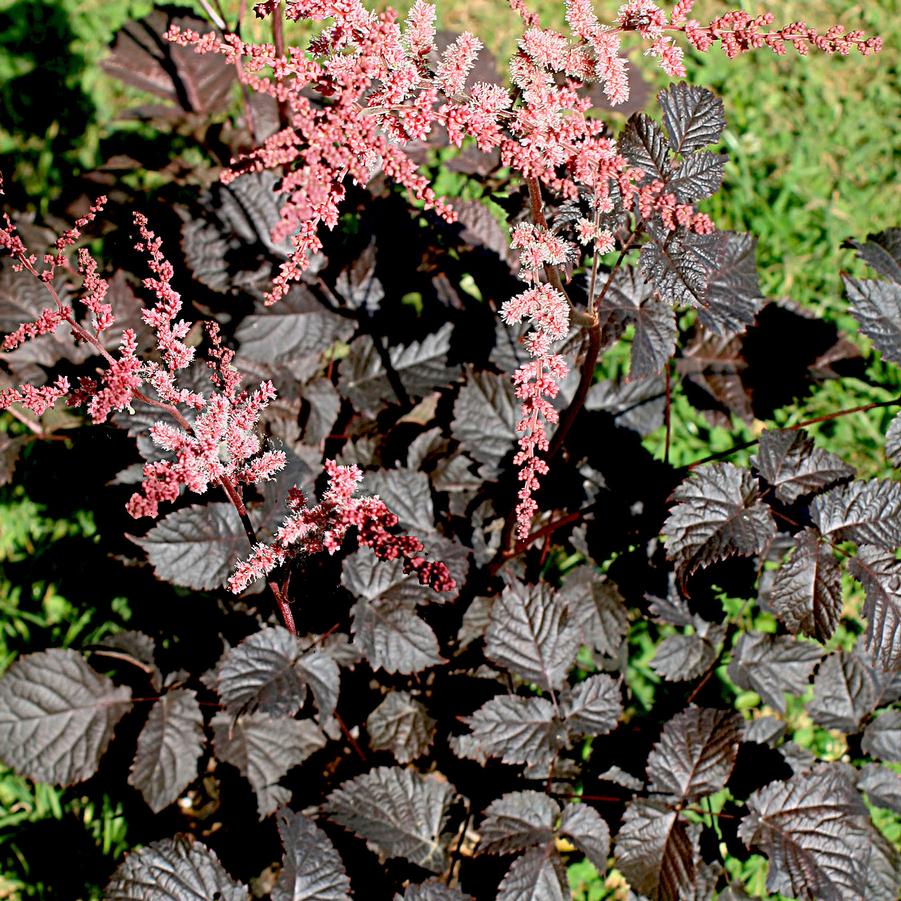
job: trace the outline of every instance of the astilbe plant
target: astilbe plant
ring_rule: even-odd
[[[566,3],[567,35],[545,28],[520,0],[510,2],[524,30],[504,83],[477,77],[481,41],[463,33],[438,50],[435,7],[417,0],[402,24],[394,9],[375,14],[356,0],[258,3],[256,16],[273,21],[273,44],[247,43],[211,8],[219,28],[168,15],[168,59],[138,59],[187,97],[192,61],[216,58],[241,83],[245,125],[268,109],[274,125],[254,150],[239,140],[216,189],[198,196],[180,226],[185,282],[209,296],[213,314],[202,330],[186,316],[177,273],[145,214],[121,224],[151,275],[138,278],[149,301],[130,320],[111,300],[119,290],[85,246],[68,256],[108,202],[99,197],[39,260],[6,217],[0,243],[16,276],[45,294],[3,339],[9,377],[0,404],[39,440],[50,436],[39,421],[58,402],[137,435],[144,460],[125,510],[155,525],[137,539],[160,581],[217,595],[221,653],[194,652],[185,636],[125,631],[91,650],[141,673],[142,689],[100,673],[72,649],[52,649],[18,659],[0,683],[0,750],[7,763],[34,779],[69,785],[91,778],[128,710],[150,700],[127,781],[155,813],[199,797],[198,767],[211,733],[210,778],[222,781],[224,834],[244,837],[247,821],[227,813],[230,765],[249,781],[261,820],[275,819],[283,852],[277,879],[253,891],[276,899],[357,897],[551,899],[568,897],[566,866],[579,855],[634,898],[713,898],[739,876],[733,864],[757,850],[769,859],[768,888],[796,898],[896,898],[901,860],[865,806],[897,809],[898,775],[880,762],[899,760],[897,696],[901,651],[901,486],[893,479],[856,479],[853,467],[815,445],[802,429],[821,420],[901,404],[893,398],[762,433],[748,468],[712,456],[680,471],[668,465],[673,368],[714,417],[756,417],[751,377],[780,380],[777,364],[752,362],[748,337],[794,328],[803,347],[812,322],[760,296],[750,236],[723,231],[696,205],[719,190],[727,158],[713,150],[726,126],[722,101],[703,88],[678,82],[657,94],[661,120],[638,111],[615,137],[585,90],[595,81],[612,107],[629,99],[627,50],[634,42],[674,80],[686,76],[681,40],[697,51],[875,53],[880,39],[733,11],[702,25],[684,0],[668,13],[649,0],[631,0],[606,23],[585,0]],[[274,833],[223,863],[207,844],[156,832],[112,874],[107,898],[247,898],[243,883],[276,862]],[[899,232],[891,229],[854,246],[883,279],[846,280],[854,318],[888,364],[901,364]],[[507,190],[508,236],[482,206],[440,198],[419,166],[422,148],[445,142],[485,154]],[[847,750],[843,763],[784,739],[812,679],[808,718]],[[597,381],[598,359],[632,328],[629,382]],[[794,394],[802,396],[845,351],[838,337],[811,357]],[[341,248],[342,211],[361,209],[375,248]],[[425,245],[419,268],[378,263],[404,250],[393,229]],[[848,621],[842,577],[863,587],[863,635]],[[418,333],[395,300],[428,284],[427,296]],[[635,437],[666,426],[665,461],[650,461]],[[319,23],[304,46],[285,46],[284,19]],[[649,668],[630,659],[630,645],[653,633],[660,641]],[[691,309],[690,343],[678,352],[676,307]],[[901,419],[887,432],[887,461],[901,464]],[[739,690],[759,697],[753,715],[732,710]],[[750,626],[754,603],[771,618],[777,634]],[[384,191],[385,180],[405,190],[416,215]],[[281,622],[252,594],[265,581]],[[474,273],[487,302],[455,287]],[[721,602],[720,576],[747,600]],[[52,338],[57,357],[22,355]],[[490,307],[513,333],[491,330]],[[216,489],[228,502],[193,503]],[[95,372],[72,375],[90,358]]]

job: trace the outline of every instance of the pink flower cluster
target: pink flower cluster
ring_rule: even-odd
[[[711,234],[716,226],[708,215],[697,212],[691,204],[679,204],[675,195],[666,191],[664,182],[659,179],[642,186],[638,191],[637,200],[640,215],[646,220],[655,215],[659,215],[664,226],[669,231],[673,231],[680,226],[700,234]]]
[[[393,534],[399,520],[377,496],[354,497],[363,475],[357,466],[340,466],[332,460],[324,464],[330,481],[318,505],[308,506],[302,492],[296,487],[290,491],[288,503],[289,513],[278,530],[272,544],[258,543],[248,558],[238,564],[227,586],[236,593],[243,591],[255,580],[266,576],[290,557],[299,553],[319,553],[324,550],[331,554],[339,550],[348,530],[356,527],[359,544],[371,548],[380,560],[402,559],[405,573],[415,572],[421,584],[438,592],[453,590],[456,586],[445,564],[439,561],[428,561],[422,554],[425,546],[414,536]]]

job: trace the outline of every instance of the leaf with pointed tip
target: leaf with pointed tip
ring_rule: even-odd
[[[412,398],[419,399],[435,389],[457,380],[460,372],[459,367],[448,365],[447,358],[453,326],[448,322],[436,332],[410,345],[392,347],[388,353],[390,362],[406,392]],[[357,407],[363,409],[375,408],[385,401],[394,403],[398,400],[388,378],[384,364],[376,349],[371,337],[364,335],[352,341],[350,354],[342,363],[339,391]]]
[[[686,894],[694,883],[697,857],[695,830],[690,830],[677,813],[668,806],[652,799],[637,799],[627,804],[614,852],[617,867],[625,876],[633,890],[654,899],[676,900]]]
[[[867,240],[863,243],[851,240],[845,242],[856,249],[858,257],[882,275],[894,282],[901,284],[901,228],[891,228],[880,233],[868,235]]]
[[[546,689],[560,688],[578,652],[579,635],[563,596],[553,593],[546,585],[528,586],[518,583],[505,590],[492,606],[486,638],[486,656],[495,663],[508,669],[528,681],[536,683]]]
[[[815,447],[814,442],[801,430],[767,430],[760,437],[760,451],[751,461],[765,480],[775,487],[777,496],[786,503],[792,503],[802,496],[825,488],[854,475],[854,470],[835,455]]]
[[[235,720],[222,713],[212,720],[215,754],[220,761],[232,764],[247,778],[257,796],[260,819],[266,817],[290,798],[290,792],[276,784],[291,768],[298,765],[326,744],[325,736],[312,720],[298,720],[274,717],[264,713],[242,715]]]
[[[660,372],[674,351],[676,338],[676,319],[672,306],[657,298],[655,286],[644,280],[636,269],[628,267],[616,273],[598,309],[602,332],[602,345],[612,344],[631,323],[635,328],[631,351],[630,378],[647,378]]]
[[[881,760],[893,762],[901,762],[901,710],[888,710],[877,717],[868,725],[862,738],[861,747],[866,754]]]
[[[37,781],[66,786],[86,780],[94,774],[120,720],[131,707],[131,692],[127,687],[114,685],[110,679],[90,668],[81,655],[70,649],[52,649],[18,658],[0,680],[0,759],[19,773]]]
[[[830,654],[820,665],[814,681],[814,698],[807,708],[815,722],[827,729],[836,729],[849,734],[857,733],[862,719],[877,706],[885,684],[885,679],[857,653],[838,651]]]
[[[871,846],[870,858],[867,870],[867,879],[864,894],[866,901],[896,901],[901,894],[901,854],[895,844],[891,842],[874,826],[870,823],[869,830]]]
[[[337,705],[340,686],[340,675],[339,662],[335,655],[326,649],[306,651],[295,665],[295,669],[301,680],[310,690],[319,712],[319,721],[324,721],[331,717]]]
[[[145,551],[157,577],[172,584],[197,590],[209,590],[221,587],[229,576],[237,560],[247,552],[247,537],[231,503],[213,503],[204,505],[195,505],[172,512],[159,521],[144,537],[132,539]]]
[[[424,706],[413,698],[407,691],[392,691],[370,715],[366,722],[366,727],[370,737],[370,745],[374,750],[389,750],[400,763],[408,763],[423,755],[431,745],[434,738],[435,722],[428,714]]]
[[[718,142],[726,124],[723,103],[717,96],[707,89],[681,82],[658,93],[657,98],[663,114],[663,120],[673,151],[677,153],[686,153]]]
[[[721,234],[715,233],[702,235],[691,232],[678,231],[673,233],[667,232],[656,236],[642,247],[639,259],[640,270],[643,276],[653,287],[662,300],[675,306],[704,307],[708,306],[708,295],[711,278],[719,268],[723,259],[724,240]]]
[[[373,851],[390,858],[402,857],[433,872],[442,872],[447,860],[441,833],[455,789],[448,782],[400,768],[379,767],[345,783],[329,795],[326,805],[332,820],[363,838]]]
[[[436,637],[431,627],[415,613],[415,605],[402,599],[386,597],[370,601],[363,599],[357,602],[352,611],[354,644],[364,655],[374,670],[383,669],[389,673],[415,673],[443,662]]]
[[[514,696],[500,696],[490,700],[464,721],[472,729],[472,738],[481,752],[488,757],[499,757],[504,763],[539,765],[549,763],[566,741],[560,723],[555,717],[553,704],[545,698],[521,698]]]
[[[728,159],[727,155],[703,151],[698,151],[686,155],[666,184],[666,191],[675,194],[679,203],[690,203],[710,196],[716,193],[722,185],[725,165]]]
[[[555,826],[560,813],[559,805],[544,792],[523,791],[506,794],[492,802],[485,810],[485,817],[480,828],[481,839],[479,847],[480,853],[505,854],[526,850],[534,845],[545,844],[553,839]]]
[[[884,766],[876,764],[867,764],[862,770],[857,784],[859,790],[865,791],[873,804],[892,810],[896,813],[901,814],[901,774],[895,772]]]
[[[861,332],[872,341],[874,346],[887,361],[901,364],[901,284],[892,282],[877,280],[859,280],[844,275],[844,281],[848,296],[852,303],[850,310],[857,321]]]
[[[849,566],[851,574],[865,587],[866,599],[862,612],[867,621],[865,644],[867,651],[884,670],[893,671],[901,667],[901,563],[892,552],[863,544]]]
[[[218,669],[217,688],[222,703],[231,714],[251,713],[257,710],[277,716],[292,717],[300,708],[306,696],[306,686],[294,667],[301,652],[296,638],[282,626],[265,628],[243,640],[235,647],[227,651]]]
[[[570,901],[572,896],[567,882],[565,870],[557,853],[549,853],[543,848],[534,848],[514,861],[499,886],[496,901],[566,901]]]
[[[899,413],[893,419],[887,431],[885,449],[886,456],[891,465],[897,469],[901,469],[901,413]]]
[[[761,553],[777,529],[769,508],[758,501],[757,486],[750,472],[730,463],[718,463],[700,467],[676,489],[672,499],[676,502],[662,530],[667,538],[667,556],[674,561],[683,578],[701,568],[734,556],[753,556]]]
[[[749,325],[753,324],[757,314],[766,302],[760,291],[756,261],[756,238],[744,233],[724,232],[722,254],[717,267],[710,276],[707,289],[707,307],[700,309],[698,316],[703,327],[717,336],[729,337],[744,333]]]
[[[728,669],[729,676],[740,688],[757,692],[766,703],[783,713],[786,709],[785,692],[795,695],[802,694],[808,684],[810,675],[823,654],[821,648],[812,642],[799,640],[784,636],[775,636],[762,633],[747,633],[741,635],[733,651],[733,659]]]
[[[667,181],[671,174],[669,159],[670,149],[666,138],[657,123],[644,113],[637,113],[630,118],[619,139],[619,150],[631,166],[641,169],[649,179]]]
[[[706,638],[696,633],[690,634],[678,634],[667,637],[658,645],[650,667],[666,681],[687,681],[700,676],[717,659],[717,647]]]
[[[278,813],[278,828],[284,851],[281,873],[272,891],[272,901],[351,901],[350,882],[340,857],[327,835],[310,819],[302,814],[284,809]]]
[[[605,871],[610,850],[610,833],[606,822],[595,809],[584,803],[570,804],[565,807],[558,827],[561,835],[569,839],[586,857],[601,874]]]
[[[795,535],[792,553],[776,572],[769,598],[773,610],[783,621],[792,634],[802,633],[826,643],[833,634],[840,618],[842,609],[841,572],[830,544],[823,542],[817,530],[808,528]]]
[[[748,848],[757,847],[770,859],[767,887],[770,891],[807,899],[864,899],[863,891],[870,849],[866,808],[841,765],[825,764],[809,773],[796,775],[784,782],[775,782],[754,793],[748,800],[749,813],[739,826],[739,835]]]
[[[656,743],[649,756],[647,770],[650,791],[668,795],[678,802],[697,799],[714,793],[723,788],[734,766],[742,736],[742,720],[738,715],[729,711],[690,707],[671,719],[664,727],[660,740]]]
[[[607,674],[595,674],[578,683],[563,708],[567,727],[580,735],[601,735],[606,734],[614,729],[622,713],[621,690],[619,683]]]
[[[125,860],[114,873],[103,896],[108,901],[209,901],[214,898],[220,901],[248,901],[250,896],[245,885],[233,881],[213,851],[186,834],[152,843],[145,847],[127,854]]]
[[[580,641],[603,655],[612,657],[616,655],[628,631],[628,615],[623,598],[615,583],[600,576],[589,567],[579,567],[576,572],[567,579],[559,596],[565,599],[580,635]]]
[[[511,379],[494,373],[468,371],[466,382],[455,401],[451,431],[469,455],[481,463],[496,467],[514,446],[516,439],[515,425],[518,419],[518,406]]]
[[[194,692],[187,689],[174,689],[155,701],[137,742],[136,753],[128,779],[128,783],[139,790],[152,810],[157,813],[175,801],[179,795],[197,776],[197,763],[205,744],[202,714]]]

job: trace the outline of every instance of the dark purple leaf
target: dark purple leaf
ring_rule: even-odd
[[[753,324],[757,314],[766,302],[760,291],[756,261],[756,239],[745,233],[724,232],[724,243],[722,255],[718,266],[709,278],[707,293],[707,306],[699,311],[699,319],[704,328],[715,335],[727,337],[744,333],[749,325]]]
[[[802,633],[824,642],[831,638],[840,619],[842,608],[841,571],[830,544],[822,541],[817,530],[809,528],[795,535],[792,554],[777,571],[768,598],[769,604],[793,634]]]
[[[663,120],[673,151],[677,153],[687,153],[718,142],[726,124],[722,101],[710,91],[702,87],[687,84],[683,82],[671,86],[656,95],[663,114]]]
[[[518,402],[515,396],[512,381],[509,377],[488,372],[478,372],[468,371],[467,379],[456,400],[451,430],[454,437],[460,442],[467,454],[482,463],[496,468],[514,446],[516,439],[515,425],[518,419]]]
[[[757,485],[749,471],[728,463],[718,463],[700,467],[676,489],[672,499],[676,502],[662,530],[667,538],[667,554],[683,577],[711,564],[735,556],[753,556],[761,553],[777,528],[768,507],[758,501]]]
[[[650,791],[668,795],[677,801],[692,800],[717,792],[724,786],[734,766],[742,736],[742,719],[736,714],[729,711],[690,707],[670,720],[664,727],[662,735],[649,756],[647,770]]]
[[[560,688],[578,652],[580,637],[564,597],[553,592],[545,585],[529,586],[518,583],[504,591],[492,606],[486,638],[486,656],[495,663],[508,669],[527,681],[536,683],[546,689]]]
[[[786,709],[785,692],[795,695],[803,693],[809,682],[809,677],[822,655],[821,647],[812,642],[761,633],[746,633],[741,635],[733,651],[733,659],[729,667],[729,676],[741,689],[756,691],[766,703],[783,713]]]
[[[761,435],[759,452],[751,461],[768,483],[775,487],[777,496],[786,503],[792,503],[805,494],[819,491],[854,475],[854,470],[835,455],[816,447],[811,439],[801,430],[768,430]]]
[[[479,852],[491,854],[506,854],[526,850],[532,846],[546,844],[553,839],[555,827],[560,814],[560,806],[544,792],[524,791],[507,794],[491,802],[485,810],[485,817],[479,830],[481,836]]]
[[[361,600],[353,607],[353,624],[354,644],[364,654],[374,670],[383,669],[389,673],[414,673],[443,662],[434,632],[426,622],[416,615],[414,604],[398,598],[382,598],[375,600]]]
[[[108,901],[209,901],[214,898],[220,901],[248,901],[249,895],[246,886],[235,882],[222,866],[214,852],[188,835],[181,835],[174,838],[167,838],[127,854],[125,860],[114,873],[103,896]]]
[[[639,168],[652,180],[668,181],[671,171],[668,160],[669,156],[669,145],[660,127],[644,113],[638,113],[630,118],[619,139],[619,149],[621,154],[626,157],[630,165]]]
[[[585,409],[609,413],[617,427],[633,430],[644,436],[649,434],[663,424],[665,405],[665,381],[662,376],[648,379],[623,381],[619,383],[608,381],[597,382],[590,388]]]
[[[850,540],[860,543],[865,543],[892,550],[901,545],[901,483],[886,480],[872,479],[866,482],[856,481],[836,488],[814,499],[811,508],[811,515],[820,531],[838,541]]]
[[[884,675],[874,670],[871,665],[856,652],[837,651],[827,656],[820,666],[814,681],[814,697],[808,709],[815,722],[827,729],[837,729],[849,734],[858,732],[861,721],[877,706],[886,682]]]
[[[708,295],[711,278],[721,265],[725,241],[719,233],[702,235],[691,232],[680,232],[656,234],[651,241],[642,247],[639,262],[642,275],[653,287],[662,301],[675,306],[708,307]]]
[[[66,786],[85,781],[94,774],[120,720],[131,707],[131,692],[127,687],[114,685],[110,679],[90,668],[81,655],[70,649],[51,649],[18,658],[0,680],[0,759],[17,772],[37,781]]]
[[[384,287],[375,274],[377,249],[373,241],[337,276],[335,287],[337,292],[352,309],[365,311],[369,313],[375,312],[385,295]]]
[[[864,894],[866,901],[896,901],[901,894],[901,853],[872,823],[869,828],[871,851],[867,871],[867,879]]]
[[[867,620],[865,644],[867,651],[885,671],[895,671],[901,666],[901,563],[892,552],[863,544],[849,566],[850,572],[864,586],[866,597],[863,613]]]
[[[398,518],[403,529],[410,531],[422,538],[435,530],[435,520],[431,490],[428,477],[425,473],[403,468],[366,473],[364,485],[364,493],[378,495]]]
[[[442,872],[446,862],[445,848],[441,835],[448,808],[454,795],[454,788],[448,782],[400,768],[379,767],[345,783],[327,798],[327,807],[331,819],[365,840],[370,849],[381,855],[391,858],[401,857],[433,872]]]
[[[628,615],[623,598],[614,582],[598,575],[591,567],[579,567],[574,574],[568,577],[560,594],[569,608],[571,617],[577,627],[581,643],[587,645],[603,655],[611,657],[616,655],[628,631]]]
[[[141,20],[129,22],[118,31],[110,56],[101,64],[105,72],[129,85],[154,94],[177,105],[186,113],[195,113],[205,116],[221,111],[226,105],[237,73],[219,54],[197,54],[190,48],[180,47],[163,39],[163,34],[173,25],[203,34],[213,30],[206,20],[190,15],[175,15],[174,11],[154,10]]]
[[[278,828],[284,851],[284,857],[278,881],[272,891],[272,901],[351,901],[350,884],[340,857],[328,837],[312,820],[301,814],[288,810],[282,810],[278,815]]]
[[[565,736],[561,724],[555,717],[554,707],[549,700],[542,698],[521,698],[513,696],[500,696],[490,700],[464,721],[470,727],[472,738],[477,748],[487,757],[497,757],[509,764],[528,764],[538,766],[549,763],[565,743]]]
[[[896,813],[901,814],[901,774],[893,771],[887,767],[876,764],[867,764],[862,770],[857,784],[859,789],[866,792],[872,804],[892,810]]]
[[[633,890],[654,899],[677,900],[690,891],[695,879],[697,851],[695,834],[669,806],[650,799],[637,799],[627,805],[614,852],[617,867],[625,876]]]
[[[366,728],[370,738],[370,745],[374,750],[389,750],[400,763],[408,763],[423,755],[431,745],[434,738],[435,722],[428,714],[424,706],[413,698],[407,691],[393,691],[388,694],[380,705],[371,713],[366,722]]]
[[[610,851],[610,833],[606,822],[595,809],[583,803],[565,805],[559,825],[560,834],[571,841],[601,873],[605,872]]]
[[[722,184],[725,165],[728,159],[726,155],[703,151],[697,151],[684,157],[667,183],[666,190],[674,194],[680,203],[688,203],[708,197],[717,192]]]
[[[614,343],[629,325],[634,325],[635,331],[631,351],[630,377],[639,379],[653,376],[660,372],[674,351],[676,338],[676,323],[674,311],[670,305],[656,298],[655,286],[643,280],[637,270],[629,267],[618,271],[599,306],[598,312],[602,330],[602,342],[605,346]]]
[[[203,730],[203,717],[194,691],[186,689],[175,689],[168,692],[153,704],[146,722],[138,739],[136,753],[128,779],[129,784],[139,790],[152,810],[157,813],[175,801],[179,795],[197,776],[197,764],[206,742]]]
[[[766,886],[769,890],[808,901],[843,901],[847,899],[863,899],[870,847],[866,809],[842,766],[826,764],[808,774],[796,775],[785,782],[775,782],[754,793],[748,801],[749,813],[740,825],[739,834],[747,846],[759,848],[771,862]]]
[[[901,284],[892,282],[876,280],[859,280],[845,276],[844,281],[848,296],[851,301],[851,312],[859,324],[860,331],[872,341],[874,346],[887,361],[901,364]]]
[[[733,414],[750,423],[755,419],[749,391],[744,382],[744,375],[748,366],[744,354],[743,341],[737,337],[721,337],[701,329],[683,351],[676,364],[677,370],[682,376],[686,385],[701,396],[693,402],[714,425],[730,428]]]
[[[892,228],[877,234],[870,234],[864,243],[851,240],[846,243],[856,249],[859,257],[879,273],[892,281],[901,284],[901,228]]]
[[[651,663],[651,668],[666,681],[686,681],[696,678],[705,672],[717,658],[717,642],[712,642],[709,638],[696,633],[678,634],[665,638],[657,647],[655,655]],[[712,637],[721,639],[718,633]]]
[[[157,577],[172,584],[199,590],[209,590],[220,587],[224,584],[238,559],[249,551],[249,543],[237,514],[230,503],[213,503],[205,505],[195,505],[172,512],[159,521],[144,537],[133,539],[146,553]]]
[[[545,848],[534,848],[519,858],[513,863],[499,886],[496,901],[566,901],[570,901],[571,895],[566,877],[566,873],[558,854]]]
[[[764,715],[751,720],[746,723],[744,734],[744,741],[773,746],[775,742],[785,734],[787,727],[786,723],[774,716]]]
[[[312,720],[298,720],[271,716],[263,712],[240,716],[236,720],[225,714],[217,715],[212,721],[215,755],[222,762],[232,764],[247,778],[256,794],[261,820],[290,799],[290,792],[276,783],[293,767],[298,765],[326,744],[325,736]]]
[[[901,413],[898,413],[893,419],[886,433],[886,443],[885,450],[886,456],[891,465],[898,469],[901,469]]]
[[[892,709],[885,712],[875,718],[865,730],[861,744],[862,750],[867,754],[878,759],[891,762],[901,762],[901,710]]]
[[[427,882],[414,885],[409,885],[402,896],[397,893],[394,897],[394,901],[472,901],[472,896],[462,893],[459,889],[449,887],[436,880],[428,880]]]
[[[572,691],[571,697],[563,706],[567,727],[578,735],[601,735],[606,734],[614,729],[622,713],[621,690],[619,683],[607,674],[595,674],[578,683]]]

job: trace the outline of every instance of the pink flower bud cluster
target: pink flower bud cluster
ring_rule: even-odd
[[[664,226],[668,231],[674,231],[679,225],[699,234],[711,234],[715,228],[713,221],[708,215],[696,211],[691,204],[679,204],[675,195],[666,191],[664,181],[656,180],[643,186],[638,190],[637,201],[640,214],[645,221],[658,214]]]
[[[321,501],[310,508],[299,488],[292,488],[288,501],[289,515],[284,519],[271,544],[258,543],[247,559],[239,563],[227,586],[234,592],[239,594],[255,580],[266,576],[292,556],[301,553],[319,553],[325,550],[331,555],[339,550],[349,529],[356,528],[359,545],[371,548],[380,560],[402,559],[405,573],[415,572],[421,584],[439,592],[453,590],[456,585],[445,564],[439,561],[428,561],[423,555],[424,545],[414,536],[393,534],[399,520],[378,496],[354,497],[363,475],[357,466],[341,466],[329,460],[325,465],[329,480]]]

